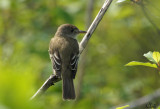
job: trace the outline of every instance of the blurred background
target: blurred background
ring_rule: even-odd
[[[96,30],[93,34],[84,52],[82,53],[76,78],[74,81],[77,95],[77,101],[62,101],[62,81],[58,82],[47,90],[44,95],[37,99],[29,102],[30,97],[37,91],[44,82],[52,73],[52,65],[49,58],[48,52],[48,48],[50,40],[54,35],[58,26],[62,24],[68,23],[76,25],[80,30],[86,30],[97,14],[105,0],[0,0],[0,109],[78,109],[108,109],[115,106],[124,104],[142,97],[151,93],[158,89],[160,84],[158,71],[151,68],[143,67],[126,67],[124,65],[131,61],[140,61],[145,62],[148,60],[142,55],[150,51],[160,51],[160,30],[159,32],[160,24],[160,0],[143,0],[143,6],[138,4],[140,0],[134,0],[135,2],[129,0],[119,3],[115,0],[112,3]],[[77,37],[80,42],[83,37],[83,34]]]

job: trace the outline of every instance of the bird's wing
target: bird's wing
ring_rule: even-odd
[[[72,73],[72,78],[75,78],[77,70],[78,62],[79,58],[78,54],[72,54],[70,60],[70,66]]]
[[[55,71],[56,75],[60,77],[61,75],[61,66],[62,64],[60,56],[58,50],[54,50],[51,54],[51,52],[49,52],[50,58],[52,62],[53,68]]]

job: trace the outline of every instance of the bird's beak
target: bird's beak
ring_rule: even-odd
[[[85,31],[79,30],[79,33],[88,33]]]

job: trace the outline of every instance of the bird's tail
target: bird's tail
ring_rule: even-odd
[[[70,77],[62,77],[63,83],[63,99],[66,100],[70,100],[73,99],[71,100],[75,99],[75,92],[74,88],[73,79]]]

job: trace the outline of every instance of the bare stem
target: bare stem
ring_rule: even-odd
[[[50,86],[55,85],[53,84],[61,80],[61,78],[59,78],[55,75],[51,74],[53,75],[50,75],[50,76],[38,90],[30,99],[31,100],[43,94]]]
[[[84,50],[82,55],[81,56],[81,57],[79,61],[79,66],[78,64],[79,67],[77,75],[77,81],[78,81],[76,85],[76,100],[78,101],[80,97],[81,91],[82,90],[80,90],[83,84],[83,79],[85,72],[85,67],[86,59],[87,51],[88,51],[86,46],[85,50]],[[92,22],[93,18],[93,14],[94,8],[95,0],[89,0],[87,5],[86,16],[86,29],[90,28],[89,27]]]
[[[113,0],[106,0],[99,12],[94,20],[87,31],[87,32],[80,43],[80,55],[82,53],[86,46],[89,40],[96,28],[103,17],[105,13],[110,5],[112,1]]]
[[[160,30],[156,24],[154,21],[153,23],[153,21],[147,13],[145,7],[143,3],[141,4],[141,8],[145,16],[148,20],[153,26],[156,30],[159,35],[160,35]]]

